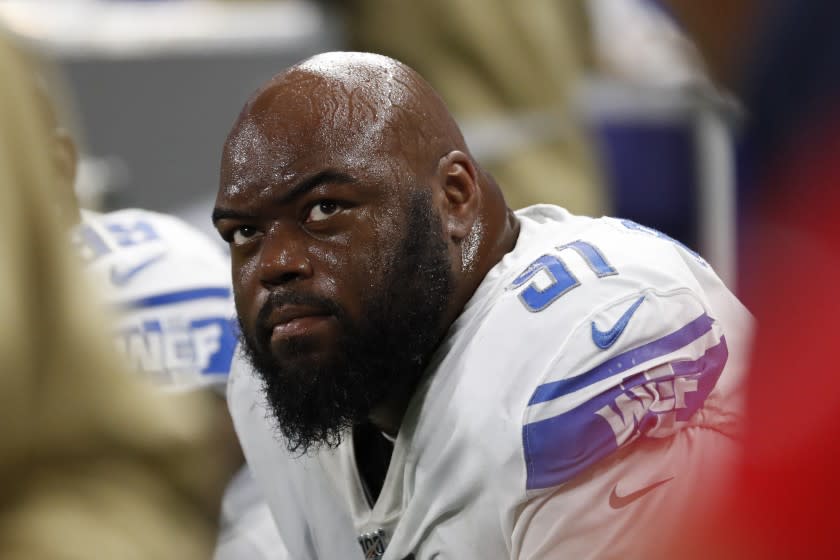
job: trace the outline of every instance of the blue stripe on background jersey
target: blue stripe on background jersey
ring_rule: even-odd
[[[231,297],[231,292],[230,288],[206,287],[158,294],[119,303],[118,306],[136,309],[162,306],[204,299],[227,299]]]

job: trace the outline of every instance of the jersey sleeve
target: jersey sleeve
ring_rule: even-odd
[[[115,319],[112,330],[114,343],[134,369],[163,388],[181,390],[209,387],[222,391],[230,368],[237,337],[228,260],[221,249],[193,227],[176,217],[138,209],[126,209],[102,215],[84,212],[82,222],[73,234],[74,243],[89,275],[98,285],[101,297]]]
[[[741,387],[752,319],[703,260],[664,237],[616,221],[581,240],[558,247],[547,267],[552,274],[544,284],[521,284],[533,293],[518,296],[544,329],[559,333],[557,343],[527,396],[522,416],[521,437],[525,488],[512,533],[512,559],[645,557],[645,540],[657,537],[653,532],[674,530],[681,511],[697,511],[697,490],[703,488],[708,499],[725,486],[730,462],[737,454],[742,401]],[[540,308],[536,296],[556,287],[566,275],[574,278],[571,288]],[[566,249],[575,243],[592,249],[591,254]]]
[[[532,497],[522,508],[513,527],[511,558],[518,560],[633,558],[664,558],[659,547],[668,539],[692,529],[685,525],[687,519],[702,518],[728,491],[733,462],[738,456],[738,442],[717,430],[693,425],[665,438],[639,438],[563,485]]]
[[[688,426],[710,424],[725,431],[733,418],[723,412],[722,396],[712,395],[730,356],[722,326],[689,289],[683,289],[662,293],[652,288],[633,293],[594,312],[581,321],[563,345],[557,358],[551,362],[541,383],[535,387],[525,410],[522,437],[528,491],[538,491],[564,484],[623,447],[640,438],[665,438]],[[711,397],[714,414],[700,412]]]

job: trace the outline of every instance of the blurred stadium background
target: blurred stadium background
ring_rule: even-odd
[[[398,57],[418,69],[440,91],[460,121],[476,158],[500,180],[513,207],[551,201],[578,213],[618,215],[657,228],[701,252],[756,315],[760,324],[747,391],[746,449],[733,496],[717,516],[693,520],[695,529],[666,544],[662,558],[834,558],[840,517],[836,513],[840,395],[833,366],[840,267],[837,220],[840,141],[840,36],[836,32],[840,5],[832,0],[737,0],[279,0],[273,1],[147,0],[8,0],[0,2],[0,29],[42,56],[47,87],[80,148],[76,191],[84,207],[105,211],[133,207],[175,214],[216,238],[209,221],[224,137],[247,96],[270,75],[313,53],[338,49],[373,50]],[[34,265],[54,254],[36,249],[43,225],[0,205],[19,221],[8,221],[7,243]],[[666,6],[679,10],[708,56],[709,67],[739,90],[740,102],[711,83],[703,61]],[[7,390],[8,417],[22,416],[30,402]],[[67,382],[64,347],[58,345],[53,375]],[[19,336],[25,313],[9,313],[6,332]],[[18,440],[28,433],[7,422]],[[40,379],[23,367],[19,379]],[[44,322],[59,324],[53,309]],[[68,283],[55,274],[55,287]],[[12,143],[22,153],[28,144]]]
[[[368,48],[396,56],[418,68],[443,94],[462,123],[475,156],[499,177],[514,207],[541,201],[560,203],[577,212],[618,215],[659,229],[705,254],[730,286],[736,286],[736,169],[732,139],[739,112],[734,102],[711,86],[696,51],[659,3],[648,0],[596,0],[561,3],[532,0],[514,3],[460,0],[444,3],[291,0],[222,2],[193,0],[145,1],[68,0],[51,2],[11,1],[0,3],[0,22],[52,64],[54,79],[64,85],[59,102],[82,152],[77,191],[85,206],[101,210],[134,207],[173,213],[212,235],[209,213],[216,190],[219,154],[226,132],[248,95],[269,76],[303,57],[326,50]],[[470,43],[448,45],[436,19],[436,9],[460,10],[475,22],[475,36],[485,32],[509,51],[520,49],[533,60],[520,58],[505,67],[502,52],[482,61],[481,36]],[[444,38],[413,41],[407,25],[422,25],[425,17],[430,31]],[[565,169],[553,169],[534,159],[545,148],[550,158],[567,162]],[[475,91],[499,92],[494,99],[473,111]],[[517,28],[520,36],[500,37],[499,24]],[[527,99],[512,99],[509,90],[533,88]],[[480,68],[471,91],[463,69]],[[531,66],[528,76],[516,71]]]

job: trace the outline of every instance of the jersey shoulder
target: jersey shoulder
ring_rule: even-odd
[[[570,217],[563,223],[528,224],[526,215],[523,226],[526,237],[521,259],[506,274],[504,291],[497,299],[483,329],[494,350],[510,356],[504,368],[519,372],[511,381],[519,391],[522,414],[521,437],[529,490],[552,487],[568,481],[624,445],[642,437],[665,437],[705,416],[696,414],[713,394],[729,358],[726,334],[731,300],[719,297],[726,289],[702,257],[654,230],[629,222],[608,218],[594,219]]]
[[[102,214],[83,211],[82,221],[72,234],[72,240],[89,273],[103,284],[106,299],[123,301],[144,296],[199,289],[203,293],[229,296],[230,288],[228,260],[222,248],[194,227],[177,217],[141,209],[126,209]]]
[[[104,213],[100,213],[83,210],[81,222],[75,229],[72,236],[80,251],[81,256],[87,261],[93,261],[105,255],[116,253],[131,253],[150,246],[162,247],[185,254],[195,253],[197,259],[204,259],[219,262],[226,257],[221,245],[187,222],[176,216],[147,210],[130,208]]]
[[[103,214],[84,211],[81,222],[72,234],[74,245],[85,264],[86,271],[96,285],[102,300],[113,312],[112,334],[116,345],[134,369],[165,387],[184,389],[223,384],[229,370],[237,339],[228,263],[223,251],[196,228],[176,217],[140,209],[127,209]]]

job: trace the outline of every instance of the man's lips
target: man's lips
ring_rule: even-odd
[[[300,305],[286,304],[274,310],[269,316],[267,323],[271,333],[271,340],[309,334],[317,329],[322,328],[331,317],[331,313],[321,308]]]

